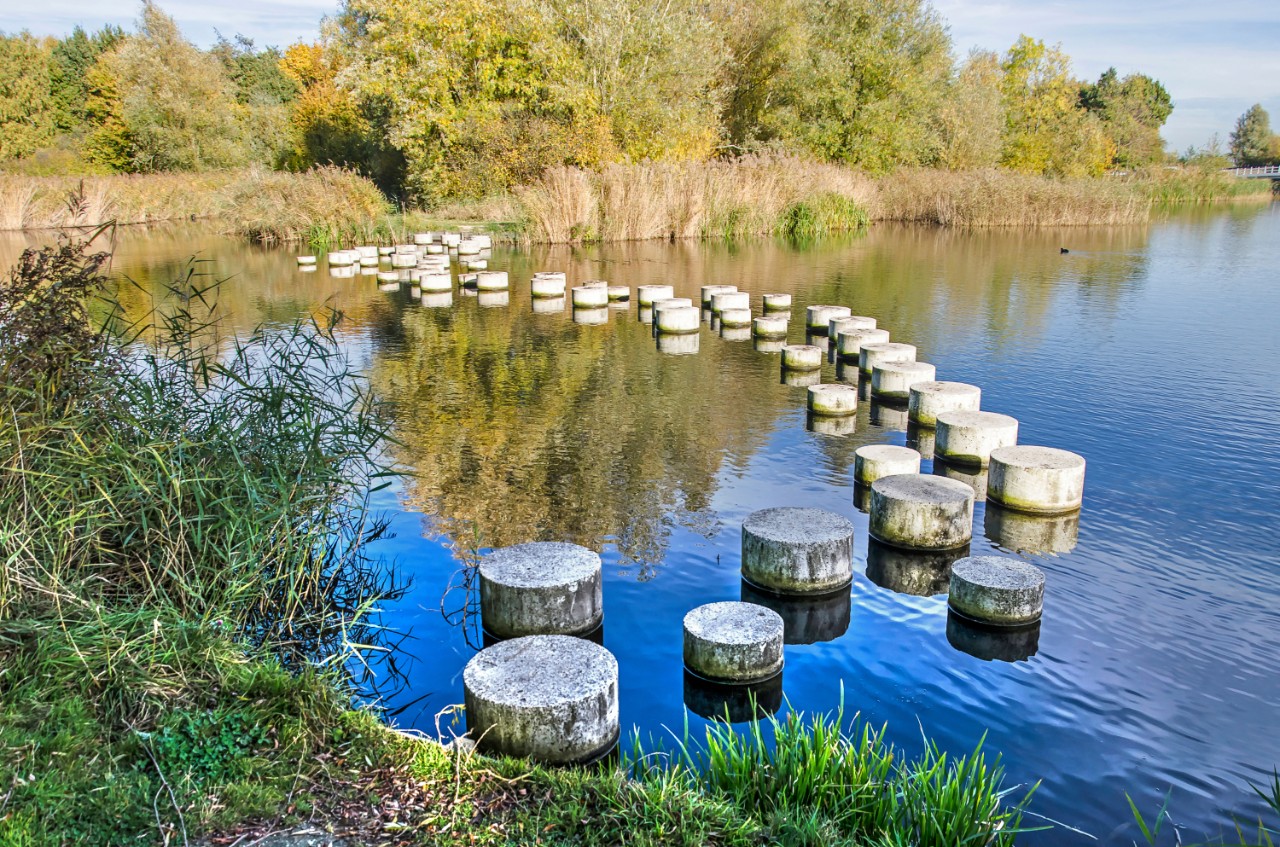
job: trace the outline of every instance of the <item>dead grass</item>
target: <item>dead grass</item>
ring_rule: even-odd
[[[199,173],[175,173],[73,177],[45,177],[0,173],[0,230],[86,228],[112,221],[126,225],[185,220],[218,220],[226,230],[261,240],[296,241],[311,237],[318,230],[337,232],[353,231],[386,214],[387,202],[371,182],[349,171],[333,168],[318,168],[301,174],[256,169]]]
[[[837,206],[845,210],[866,209],[874,197],[874,185],[868,177],[843,167],[787,157],[746,157],[729,161],[611,165],[598,172],[566,167],[551,169],[536,182],[517,192],[530,238],[535,241],[557,243],[591,240],[613,241],[765,235],[784,231],[798,204],[810,204],[833,195],[845,201]],[[857,227],[866,221],[855,214],[827,216],[826,225],[832,229]]]
[[[1002,227],[1049,227],[1143,223],[1149,219],[1151,204],[1147,197],[1120,181],[1108,179],[1061,179],[994,170],[955,172],[931,170],[904,170],[882,177],[877,184],[877,202],[873,212],[873,219],[965,228]]]

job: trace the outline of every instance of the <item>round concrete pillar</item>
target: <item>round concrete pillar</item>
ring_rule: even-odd
[[[901,474],[916,474],[920,473],[921,457],[917,451],[909,448],[895,445],[874,444],[861,446],[855,452],[855,461],[854,476],[856,483],[869,487],[877,480],[883,477]]]
[[[925,381],[911,384],[908,400],[908,413],[911,421],[922,426],[932,427],[936,426],[937,415],[943,412],[956,411],[976,411],[980,409],[981,391],[979,387],[957,382],[935,381]]]
[[[813,415],[829,417],[844,417],[856,414],[858,403],[857,389],[844,383],[811,385],[807,391],[807,409]]]
[[[953,464],[987,466],[992,452],[996,448],[1016,445],[1019,425],[1015,418],[1002,414],[978,411],[950,411],[941,413],[936,418],[936,434],[935,453],[938,458]]]
[[[1076,511],[1081,507],[1085,472],[1085,459],[1069,451],[1052,448],[1026,445],[998,447],[990,453],[990,472],[988,480],[988,495],[1007,509],[1034,514],[1053,515]]]
[[[917,474],[903,474],[883,477],[871,484],[870,533],[883,543],[908,550],[937,551],[954,549],[969,543],[972,535],[974,492],[963,483],[936,476]]]
[[[784,622],[778,614],[762,606],[741,602],[729,601],[706,604],[690,611],[683,620],[684,636],[683,651],[685,666],[698,676],[714,681],[740,683],[756,682],[776,675],[781,672],[783,664]]]
[[[949,607],[968,619],[995,626],[1024,626],[1038,621],[1042,614],[1045,580],[1044,574],[1040,569],[1018,559],[998,556],[975,556],[958,560],[952,564],[948,596]]]
[[[763,316],[753,319],[753,335],[758,338],[769,339],[786,339],[789,321],[784,317]]]
[[[936,375],[935,366],[929,363],[916,361],[907,362],[887,362],[876,365],[871,372],[870,391],[872,396],[882,401],[908,403],[910,387],[919,382],[928,382],[933,380]]]
[[[618,665],[612,654],[600,645],[573,636],[543,635],[511,639],[483,649],[467,663],[463,675],[465,708],[469,733],[483,752],[530,759],[549,764],[570,764],[594,761],[615,748],[619,735],[618,702]]]
[[[828,332],[831,318],[850,316],[852,311],[848,307],[825,305],[813,305],[806,308],[806,326],[809,332],[824,335]]]
[[[812,594],[829,592],[849,584],[852,578],[852,553],[853,525],[842,515],[812,508],[782,507],[758,511],[747,517],[742,526],[742,576],[757,586],[782,594]]]
[[[785,345],[782,350],[782,367],[787,370],[798,371],[819,371],[822,366],[822,349],[812,345]]]
[[[670,285],[661,285],[651,284],[637,287],[637,299],[640,306],[652,306],[655,301],[674,298],[674,288]]]
[[[916,359],[917,351],[915,346],[909,344],[890,342],[878,344],[868,344],[864,342],[861,346],[859,352],[859,369],[865,376],[870,377],[875,367],[882,364],[912,361]]]
[[[848,330],[841,330],[836,337],[836,351],[839,358],[848,362],[857,363],[859,359],[862,345],[880,344],[889,343],[890,333],[884,329],[874,329]]]

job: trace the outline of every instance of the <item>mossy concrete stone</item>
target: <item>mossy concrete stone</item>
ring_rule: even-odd
[[[648,307],[639,306],[639,311],[643,312],[647,310],[649,314],[649,321],[652,333],[656,335],[659,330],[658,324],[654,319],[657,314],[665,309],[684,308],[689,308],[694,306],[693,301],[689,298],[674,298],[674,297],[657,301]]]
[[[820,371],[823,361],[823,352],[820,347],[813,345],[785,345],[782,349],[782,367],[787,370],[798,371]]]
[[[871,485],[870,520],[870,534],[883,543],[908,550],[936,551],[954,549],[969,543],[972,536],[974,497],[973,489],[963,483],[932,475],[914,474],[900,474],[880,478]]]
[[[882,477],[903,474],[919,474],[921,464],[921,456],[917,451],[907,447],[883,444],[874,444],[861,446],[855,452],[855,465],[854,472],[855,482],[864,486],[869,486]]]
[[[981,402],[981,389],[977,386],[957,382],[939,381],[926,381],[913,384],[909,392],[908,403],[908,413],[911,421],[922,426],[931,427],[936,426],[937,415],[943,412],[956,411],[979,411]]]
[[[852,544],[854,527],[848,519],[836,513],[812,508],[780,507],[753,512],[744,522],[742,529],[742,573],[744,578],[756,585],[781,594],[812,594],[829,592],[849,584],[852,578]]]
[[[710,309],[713,315],[720,315],[726,310],[750,310],[750,293],[735,291],[714,293],[711,298]]]
[[[884,329],[873,328],[869,329],[842,330],[836,334],[836,351],[841,360],[857,362],[863,345],[888,343],[890,339],[890,333]]]
[[[996,556],[974,556],[958,560],[952,564],[948,596],[949,605],[956,612],[970,619],[991,625],[1004,626],[1020,626],[1036,622],[1042,615],[1045,581],[1045,575],[1039,568],[1015,558]]]
[[[578,545],[559,542],[535,542],[496,549],[482,558],[479,565],[482,624],[489,632],[502,639],[528,635],[562,634],[579,635],[596,629],[603,619],[601,559],[596,553]]]
[[[1086,462],[1083,457],[1069,451],[1048,447],[1025,445],[1017,445],[997,448],[991,452],[988,482],[988,496],[1008,509],[1032,514],[1053,515],[1077,511],[1082,503]]]
[[[847,315],[830,319],[827,334],[830,339],[837,339],[839,333],[843,331],[872,330],[877,328],[877,321],[873,317]]]
[[[826,335],[832,318],[851,316],[851,309],[843,306],[823,305],[813,305],[806,308],[806,327],[812,333]]]
[[[684,618],[683,656],[686,667],[700,676],[714,681],[748,683],[768,678],[780,673],[783,665],[784,621],[776,612],[759,605],[734,601],[709,603],[691,610]]]
[[[856,388],[842,383],[811,385],[807,391],[807,410],[814,415],[830,417],[842,417],[855,415],[858,407],[858,392]]]
[[[674,287],[670,285],[649,284],[651,285],[642,285],[637,288],[637,300],[640,306],[650,306],[657,301],[674,297]]]
[[[629,286],[607,286],[607,294],[609,301],[614,303],[629,302],[631,295]]]
[[[885,362],[878,364],[873,368],[870,383],[870,391],[872,396],[882,400],[908,403],[910,387],[916,383],[933,381],[936,375],[936,367],[930,363],[917,361],[905,361],[903,362]]]
[[[721,328],[739,328],[750,329],[752,324],[752,314],[750,308],[732,308],[726,307],[720,311],[719,316]]]
[[[476,278],[476,285],[479,291],[506,291],[509,287],[509,274],[505,271],[491,271],[485,270],[477,273]]]
[[[565,275],[561,273],[551,273],[543,274],[539,273],[533,277],[530,284],[532,297],[536,299],[551,299],[564,297],[566,289]]]
[[[699,332],[701,324],[700,309],[690,306],[669,307],[655,312],[653,322],[658,334],[695,334]]]
[[[700,306],[704,309],[710,309],[712,305],[712,299],[714,295],[724,293],[732,293],[738,291],[737,287],[733,285],[713,284],[700,286]]]
[[[598,287],[578,286],[571,289],[571,295],[573,306],[580,309],[593,309],[607,306],[609,300],[607,287]]]
[[[780,293],[767,293],[762,296],[763,311],[768,312],[789,312],[792,306],[792,295]]]
[[[581,638],[559,635],[538,635],[506,640],[482,650],[467,663],[463,675],[467,728],[483,753],[529,758],[546,764],[569,764],[593,761],[613,749],[619,737],[618,697],[618,661],[603,647]]]
[[[972,465],[987,466],[992,450],[1017,444],[1019,424],[1016,418],[998,413],[978,411],[949,411],[938,414],[936,421],[935,455],[944,461],[960,465]]]
[[[788,332],[789,320],[784,317],[762,316],[754,319],[752,326],[753,334],[756,338],[769,339],[785,339]]]
[[[859,352],[859,370],[869,378],[877,365],[900,362],[915,361],[918,352],[914,345],[896,342],[887,342],[878,344],[862,343]]]

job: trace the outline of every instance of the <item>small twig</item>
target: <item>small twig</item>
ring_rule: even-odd
[[[189,843],[185,824],[185,820],[175,794],[169,782],[164,775],[147,739],[142,737],[143,742],[142,746],[155,768],[164,789],[168,793],[170,801],[178,817],[184,847],[189,847]],[[158,826],[163,836],[163,824],[160,817],[157,803],[159,792],[158,790],[153,801],[153,806],[156,816]]]

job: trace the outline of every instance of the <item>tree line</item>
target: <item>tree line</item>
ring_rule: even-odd
[[[134,31],[77,29],[64,39],[40,39],[24,34],[0,36],[0,161],[25,172],[138,172],[204,170],[258,164],[291,171],[332,163],[362,171],[392,195],[424,202],[494,193],[528,182],[555,164],[597,167],[611,162],[705,159],[751,153],[787,153],[855,166],[875,175],[911,165],[961,170],[999,167],[1026,173],[1077,176],[1150,165],[1166,158],[1159,132],[1174,107],[1168,91],[1149,75],[1106,72],[1094,82],[1077,80],[1063,51],[1023,35],[1003,54],[976,50],[956,63],[946,22],[923,0],[344,0],[317,42],[262,48],[239,36],[203,51],[185,39],[171,17],[147,0]],[[1272,155],[1268,126],[1262,143],[1251,128],[1241,156]]]

